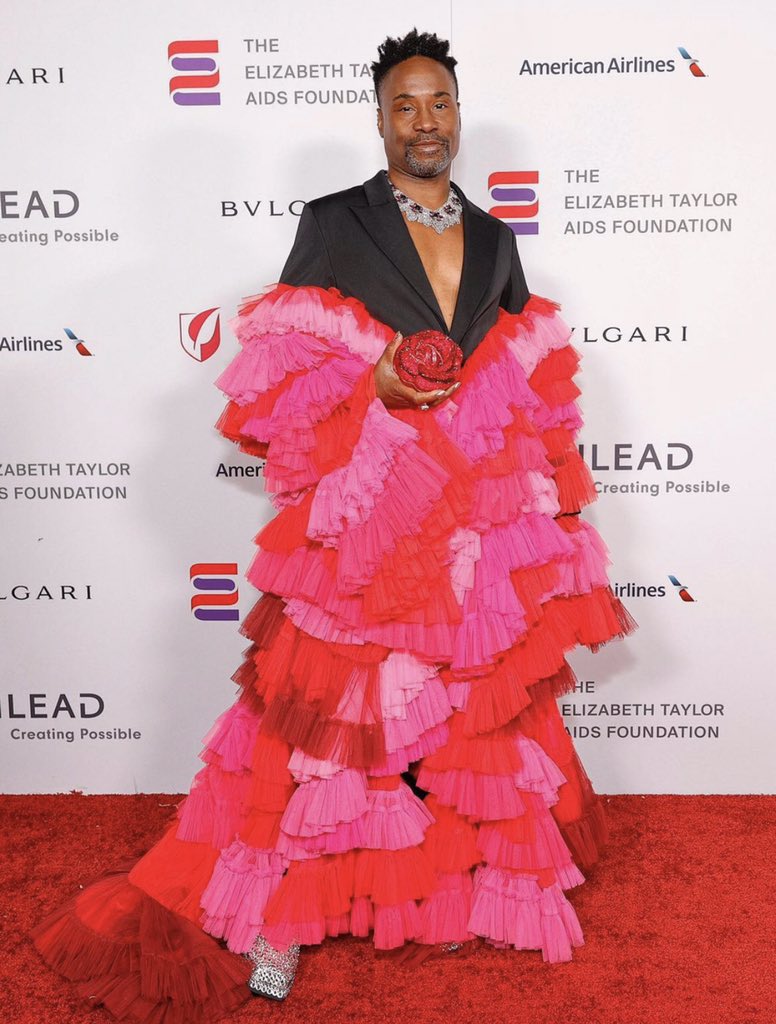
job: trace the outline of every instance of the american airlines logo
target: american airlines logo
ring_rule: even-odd
[[[689,70],[694,77],[706,77],[705,73],[703,72],[698,63],[689,53],[684,47],[679,46],[678,49],[682,57],[688,62]]]
[[[80,339],[70,328],[66,327],[64,329],[66,335],[75,345],[75,350],[82,356],[92,356],[92,352],[88,348],[82,339]]]
[[[678,592],[680,598],[685,602],[694,602],[695,599],[691,596],[686,586],[679,581],[677,577],[672,574],[668,574],[669,579]]]

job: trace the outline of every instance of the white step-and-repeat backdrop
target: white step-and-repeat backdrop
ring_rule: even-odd
[[[257,460],[242,455],[213,430],[224,403],[213,382],[237,349],[226,324],[241,298],[278,279],[305,200],[363,181],[384,165],[369,67],[380,41],[415,26],[449,38],[459,63],[463,132],[453,177],[476,203],[513,224],[531,291],[559,300],[583,357],[584,454],[599,485],[600,500],[585,511],[611,549],[611,578],[641,627],[629,640],[572,656],[580,691],[561,700],[562,711],[597,790],[610,793],[772,793],[776,764],[772,734],[773,428],[774,131],[771,105],[776,13],[766,1],[670,0],[624,6],[611,0],[523,2],[450,0],[364,5],[362,0],[132,3],[14,0],[4,10],[0,57],[0,402],[0,734],[3,792],[186,791],[197,767],[202,736],[237,693],[231,678],[246,645],[238,623],[259,596],[244,580],[256,533],[271,515]]]

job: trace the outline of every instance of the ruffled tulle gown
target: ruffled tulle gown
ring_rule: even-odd
[[[265,461],[264,475],[277,515],[255,537],[259,549],[246,576],[263,593],[240,627],[251,643],[234,677],[240,693],[206,736],[202,769],[160,841],[127,872],[114,871],[88,887],[35,929],[35,943],[47,961],[120,1019],[153,1024],[194,1024],[217,1019],[250,996],[245,984],[252,966],[243,956],[261,933],[278,948],[344,934],[368,938],[380,949],[482,938],[497,947],[540,951],[545,961],[567,961],[584,937],[567,891],[580,884],[608,837],[605,816],[559,714],[556,699],[576,684],[565,654],[579,644],[594,650],[637,626],[608,584],[608,551],[595,529],[575,513],[596,498],[592,478],[574,443],[581,422],[574,376],[580,362],[556,303],[533,294],[519,316],[504,312],[463,365],[460,390],[432,410],[388,410],[376,396],[373,368],[395,332],[371,317],[363,304],[332,289],[282,286],[245,302],[232,324],[242,349],[216,382],[230,400],[217,425],[223,434]],[[401,778],[411,764],[424,800]]]

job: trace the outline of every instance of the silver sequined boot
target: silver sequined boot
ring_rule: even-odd
[[[286,998],[294,981],[300,953],[300,944],[294,943],[285,951],[276,950],[263,936],[259,936],[250,951],[244,955],[254,964],[254,969],[247,984],[250,991],[257,996],[261,996],[280,1001]]]

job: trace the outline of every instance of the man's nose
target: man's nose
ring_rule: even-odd
[[[415,131],[422,132],[431,132],[436,130],[438,126],[437,113],[431,108],[427,108],[419,107],[414,120],[413,127]]]

